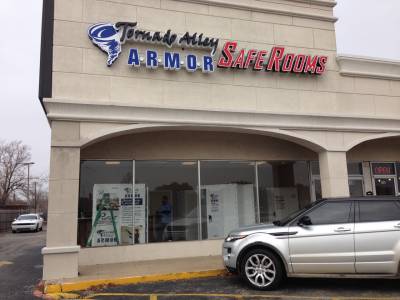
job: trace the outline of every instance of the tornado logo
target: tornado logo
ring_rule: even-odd
[[[107,23],[100,23],[91,26],[88,30],[88,35],[91,41],[96,45],[103,51],[107,53],[108,57],[107,60],[107,65],[111,66],[113,62],[117,59],[121,51],[120,33],[113,24]]]

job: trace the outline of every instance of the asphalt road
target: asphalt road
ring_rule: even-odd
[[[34,299],[32,294],[35,286],[41,280],[42,274],[42,259],[41,250],[45,243],[45,231],[34,233],[0,233],[0,300],[17,299]]]
[[[108,286],[101,289],[93,289],[84,292],[76,293],[76,298],[95,299],[130,299],[169,300],[176,299],[211,300],[236,299],[303,300],[326,300],[330,299],[341,300],[351,299],[374,300],[381,299],[400,300],[400,279],[289,279],[279,290],[271,292],[261,292],[249,288],[236,276],[221,277],[187,280],[171,282],[162,282],[121,286]],[[36,233],[0,234],[0,300],[17,299],[35,299],[32,293],[35,287],[42,277],[42,262],[41,249],[45,244],[45,232]]]
[[[226,277],[221,277],[187,280],[182,281],[151,283],[138,285],[118,286],[111,286],[96,290],[80,293],[80,296],[85,299],[118,299],[123,300],[128,299],[173,300],[171,299],[216,300],[240,299],[247,300],[253,299],[280,300],[357,300],[400,299],[400,279],[310,279],[290,278],[279,290],[268,292],[258,291],[251,289],[241,282],[237,276],[228,276]]]

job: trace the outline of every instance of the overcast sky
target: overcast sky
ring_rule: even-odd
[[[0,66],[1,99],[0,118],[0,139],[8,141],[18,139],[31,147],[34,162],[33,173],[37,175],[47,173],[49,167],[50,129],[38,99],[38,86],[42,0],[1,0],[0,5],[0,28],[3,28],[3,37],[0,43],[0,55],[2,62]],[[342,53],[400,60],[400,19],[399,15],[400,7],[400,0],[337,0],[338,4],[335,9],[335,14],[339,19],[336,25],[337,43],[338,53]]]

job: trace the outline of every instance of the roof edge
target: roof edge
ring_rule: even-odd
[[[353,55],[339,54],[336,59],[339,65],[339,73],[344,76],[357,77],[370,78],[392,80],[400,80],[400,60],[396,60],[380,58],[364,56],[357,56]]]

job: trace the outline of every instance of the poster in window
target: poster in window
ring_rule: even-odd
[[[120,211],[120,186],[107,184],[95,184],[93,190],[93,201],[92,224],[92,228],[88,243],[89,246],[112,246],[120,244],[121,240]]]

